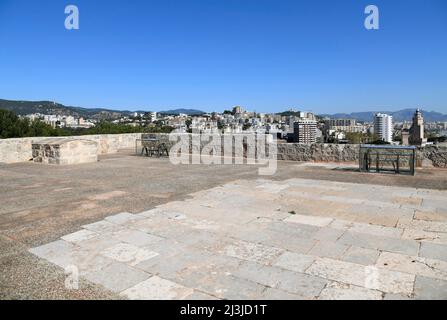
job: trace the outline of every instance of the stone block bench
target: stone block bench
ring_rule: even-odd
[[[33,161],[39,163],[62,165],[69,165],[85,163],[97,162],[98,158],[97,151],[97,143],[94,141],[81,139],[65,138],[51,138],[47,139],[41,140],[32,144],[32,151]]]

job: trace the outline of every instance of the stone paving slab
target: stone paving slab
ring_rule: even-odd
[[[447,245],[433,243],[427,242],[422,242],[420,247],[419,256],[425,258],[436,259],[441,260],[447,262]]]
[[[415,274],[421,276],[444,280],[447,280],[447,262],[439,260],[405,255],[394,253],[386,252],[382,252],[378,260],[376,265],[386,269]]]
[[[318,258],[306,272],[308,274],[331,280],[343,282],[343,283],[377,290],[388,293],[399,293],[409,295],[412,293],[415,276],[410,274],[382,269],[368,266],[366,267],[361,265],[325,258]]]
[[[447,281],[443,280],[425,277],[421,276],[417,276],[415,283],[414,295],[416,299],[427,300],[447,300]]]
[[[326,286],[319,296],[319,300],[382,300],[383,296],[382,292],[352,285],[337,282],[333,282]]]
[[[64,236],[59,240],[31,249],[31,253],[60,267],[77,266],[82,277],[115,292],[128,299],[376,299],[445,298],[447,276],[446,223],[441,216],[447,204],[447,192],[441,191],[299,179],[277,181],[259,179],[255,180],[241,180],[194,193],[183,201],[173,201],[137,214],[123,212],[83,226],[80,230]]]

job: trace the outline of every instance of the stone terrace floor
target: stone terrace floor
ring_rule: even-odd
[[[356,173],[351,166],[310,164],[280,162],[277,174],[271,177],[259,177],[255,167],[239,166],[173,166],[165,159],[150,159],[137,157],[126,152],[102,158],[99,163],[75,166],[53,167],[25,163],[0,167],[0,298],[151,299],[447,299],[447,170],[422,169],[416,177]],[[81,281],[79,290],[65,290],[64,267],[75,265],[79,269]]]

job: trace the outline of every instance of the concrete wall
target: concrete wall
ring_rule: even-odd
[[[359,154],[359,145],[314,144],[310,145],[298,144],[286,144],[278,143],[278,160],[303,161],[326,162],[357,162]],[[29,161],[32,157],[32,141],[36,142],[48,138],[23,138],[19,139],[0,139],[0,163],[11,163]],[[119,134],[115,135],[99,135],[72,137],[70,138],[75,138],[91,140],[97,142],[98,154],[105,154],[114,153],[121,149],[135,147],[135,143],[136,139],[141,137],[141,134]],[[447,147],[443,146],[428,146],[419,149],[417,155],[418,161],[418,165],[447,168]]]
[[[32,159],[32,144],[49,138],[47,137],[35,137],[31,138],[3,139],[0,139],[0,163],[15,163],[28,161]],[[133,134],[97,135],[75,136],[69,138],[76,139],[89,140],[97,143],[97,154],[103,154],[116,153],[119,149],[130,148],[135,146],[136,139],[141,137],[141,134]]]

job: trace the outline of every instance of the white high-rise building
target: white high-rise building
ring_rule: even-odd
[[[390,143],[392,142],[393,132],[393,127],[392,116],[391,116],[387,114],[377,113],[374,118],[374,132],[378,137],[379,139],[384,141]]]

